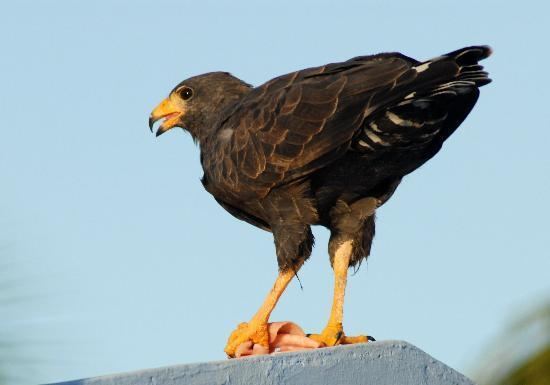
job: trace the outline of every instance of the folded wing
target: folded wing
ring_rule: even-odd
[[[220,121],[212,150],[216,155],[202,161],[211,178],[235,189],[248,189],[251,195],[258,197],[267,195],[271,189],[306,176],[338,159],[348,151],[363,151],[367,159],[396,147],[411,145],[429,139],[449,116],[446,101],[454,96],[477,92],[478,87],[490,81],[477,62],[490,54],[489,47],[469,47],[422,63],[397,53],[388,53],[354,58],[347,61],[296,72],[276,78],[253,90]]]

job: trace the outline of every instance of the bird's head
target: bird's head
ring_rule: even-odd
[[[156,136],[160,135],[174,127],[180,127],[190,132],[194,139],[200,141],[213,126],[223,110],[236,102],[251,89],[251,86],[226,72],[212,72],[187,79],[178,84],[170,93],[152,112],[149,118],[149,126],[152,132],[155,121],[163,120],[156,132]]]

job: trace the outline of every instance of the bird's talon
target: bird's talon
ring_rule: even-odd
[[[326,327],[321,334],[308,334],[307,336],[317,341],[322,343],[326,346],[346,345],[347,344],[364,343],[376,340],[371,336],[353,336],[355,337],[346,336],[343,330],[341,325],[332,325]]]
[[[374,337],[361,335],[359,336],[355,336],[351,337],[349,336],[345,336],[341,339],[340,344],[344,345],[351,344],[362,343],[366,343],[370,341],[375,341]]]
[[[243,343],[250,341],[254,344],[259,344],[269,349],[269,340],[268,327],[267,323],[252,323],[241,322],[231,334],[224,350],[229,358],[234,358],[237,348]]]
[[[335,326],[331,325],[326,327],[321,334],[309,334],[308,337],[327,346],[333,346],[338,345],[343,335],[342,325],[337,325]]]

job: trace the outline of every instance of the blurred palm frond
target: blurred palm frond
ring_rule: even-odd
[[[480,361],[474,376],[480,385],[550,385],[550,299],[529,311],[525,315],[520,317],[506,329]]]

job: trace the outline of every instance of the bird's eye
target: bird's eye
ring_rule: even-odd
[[[181,98],[184,100],[189,100],[193,95],[193,91],[191,88],[187,87],[182,87],[182,88],[180,91]]]

